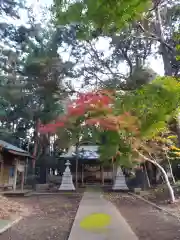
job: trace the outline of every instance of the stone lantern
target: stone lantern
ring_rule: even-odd
[[[60,186],[59,189],[59,190],[70,191],[74,191],[75,189],[72,178],[72,174],[71,173],[70,168],[69,166],[71,165],[68,159],[65,164],[66,167],[62,177],[62,181]]]
[[[117,172],[114,184],[112,189],[115,190],[128,190],[127,183],[126,185],[125,177],[120,166],[118,166],[117,171]]]

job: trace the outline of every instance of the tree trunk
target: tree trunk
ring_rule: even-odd
[[[156,24],[156,33],[158,37],[160,40],[160,53],[162,57],[164,66],[164,72],[165,76],[172,76],[173,74],[171,62],[169,55],[170,53],[165,43],[165,40],[163,31],[162,20],[160,12],[160,8],[158,4],[157,5],[157,0],[153,0],[153,2],[156,7],[155,6]],[[177,131],[178,143],[178,147],[180,147],[180,112],[177,117]]]
[[[75,151],[76,153],[76,167],[75,180],[75,184],[77,190],[78,187],[78,164],[79,158],[78,151],[79,145],[77,142]]]
[[[28,174],[28,169],[29,163],[29,159],[28,156],[26,160],[25,171],[25,183],[26,185]],[[28,154],[29,153],[30,141],[31,140],[28,140],[27,149]]]
[[[174,203],[175,202],[175,198],[174,191],[171,185],[168,177],[166,172],[162,166],[158,163],[155,161],[148,158],[142,154],[138,151],[137,151],[140,156],[145,160],[152,163],[153,164],[158,167],[161,171],[164,177],[165,181],[166,184],[169,191],[170,196],[171,200],[171,203]]]
[[[36,157],[37,153],[38,143],[38,133],[39,121],[38,119],[35,123],[34,138],[34,143],[33,158],[33,168],[35,168]]]
[[[40,121],[38,118],[35,123],[34,138],[34,148],[33,153],[32,166],[33,182],[33,189],[35,186],[35,181],[36,183],[35,174],[35,169],[37,157],[38,141],[38,130]]]
[[[167,159],[168,163],[171,176],[173,183],[174,185],[176,181],[175,180],[173,173],[171,164],[169,159],[167,155]]]
[[[164,65],[164,74],[167,76],[172,76],[172,68],[171,63],[169,57],[169,52],[165,43],[164,32],[163,34],[162,20],[160,12],[160,8],[159,4],[155,3],[157,2],[157,0],[153,0],[153,2],[156,7],[155,7],[156,25],[156,34],[157,36],[160,40],[160,53],[162,57]]]
[[[178,113],[176,121],[176,132],[178,140],[178,146],[180,149],[180,113]]]
[[[164,171],[164,167],[163,169],[157,162],[152,161],[152,163],[154,163],[161,171],[164,176],[165,182],[168,188],[170,194],[171,202],[174,203],[175,202],[175,198],[174,191],[170,183],[169,179],[165,170]]]
[[[151,185],[148,174],[146,164],[144,162],[144,169],[147,181],[148,186],[150,189]]]

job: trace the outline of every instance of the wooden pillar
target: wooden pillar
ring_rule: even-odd
[[[104,167],[102,165],[102,182],[104,186]]]
[[[104,185],[104,168],[101,164],[101,177],[102,185]]]
[[[28,168],[29,160],[27,156],[25,167],[24,180],[25,185],[26,184],[28,175]]]
[[[114,162],[112,162],[112,183],[114,184],[115,177],[115,173]]]
[[[76,161],[75,159],[76,163],[76,167],[75,178],[75,184],[77,190],[78,187],[78,176],[79,178],[78,171],[78,162],[79,160],[77,155],[76,157]]]
[[[3,179],[3,178],[4,164],[3,157],[1,153],[0,154],[0,183],[2,183]],[[1,147],[0,149],[1,151]]]
[[[1,161],[0,164],[1,162],[0,175],[0,183],[3,183],[3,179],[4,165],[4,161],[2,159]]]
[[[100,181],[102,185],[102,166],[100,164]]]
[[[18,163],[18,159],[13,160],[15,161],[14,175],[13,185],[13,189],[15,192],[16,189],[17,177],[17,173],[18,169],[17,171]]]
[[[24,187],[25,173],[23,170],[21,173],[21,191],[23,191]]]
[[[82,164],[82,174],[81,179],[82,177],[81,181],[82,179],[82,186],[84,186],[84,164]]]

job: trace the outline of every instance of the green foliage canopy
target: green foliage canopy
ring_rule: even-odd
[[[130,112],[136,116],[137,116],[141,123],[141,134],[147,137],[151,137],[165,127],[170,117],[175,116],[177,110],[180,97],[180,84],[175,78],[169,77],[158,77],[151,83],[144,86],[134,91],[129,92],[125,94],[118,94],[116,103],[115,108],[115,114],[119,114],[125,112]]]
[[[108,130],[104,131],[105,138],[105,142],[100,149],[101,158],[104,162],[108,157],[108,159],[115,155],[118,161],[125,166],[131,166],[135,163],[135,159],[138,159],[138,155],[136,150],[140,151],[151,152],[155,153],[157,151],[159,155],[161,146],[157,144],[156,137],[160,134],[166,132],[168,127],[168,123],[172,116],[176,115],[179,104],[180,98],[180,84],[176,78],[168,77],[161,77],[156,79],[151,83],[145,85],[139,89],[129,92],[117,92],[116,97],[115,103],[113,107],[113,116],[118,118],[119,116],[123,116],[124,113],[128,113],[132,114],[128,117],[135,116],[138,121],[137,127],[138,129],[138,133],[132,133],[125,129],[121,127],[121,122],[118,130],[113,131]],[[116,156],[116,154],[119,150],[120,154]],[[102,135],[102,129],[99,134]]]
[[[78,26],[78,34],[79,38],[86,38],[92,37],[92,33],[97,30],[101,33],[109,33],[115,30],[116,31],[125,27],[127,23],[131,22],[131,21],[141,17],[140,16],[150,5],[152,1],[146,0],[115,0],[117,1],[111,0],[101,0],[91,1],[93,0],[72,1],[72,2],[65,0],[54,0],[53,11],[55,15],[55,20],[58,25],[74,24]]]

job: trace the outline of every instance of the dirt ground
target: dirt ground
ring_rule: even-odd
[[[67,240],[77,210],[81,199],[82,195],[78,194],[79,195],[53,195],[35,196],[19,199],[15,198],[15,201],[24,204],[29,210],[29,216],[27,216],[15,226],[0,236],[0,240]],[[155,209],[142,201],[137,199],[134,197],[127,194],[117,193],[105,193],[106,198],[113,202],[118,208],[140,240],[180,240],[180,223],[177,219]]]
[[[159,185],[156,189],[151,189],[148,191],[142,192],[141,195],[144,198],[152,202],[174,214],[180,218],[180,188],[174,188],[174,190],[176,201],[174,204],[169,204],[170,199],[169,192],[167,189],[167,187],[162,185],[163,186]]]
[[[77,195],[57,195],[35,196],[24,198],[19,199],[15,198],[15,201],[22,203],[29,209],[30,214],[9,230],[1,235],[0,236],[0,240],[56,240],[54,239],[61,240],[67,240],[68,238],[71,227],[82,196],[79,194]]]
[[[106,196],[109,200],[115,204],[127,221],[140,240],[180,240],[180,221],[177,219],[170,216],[158,210],[153,208],[148,204],[144,203],[143,201],[139,200],[134,197],[127,194],[115,193],[107,193]]]

